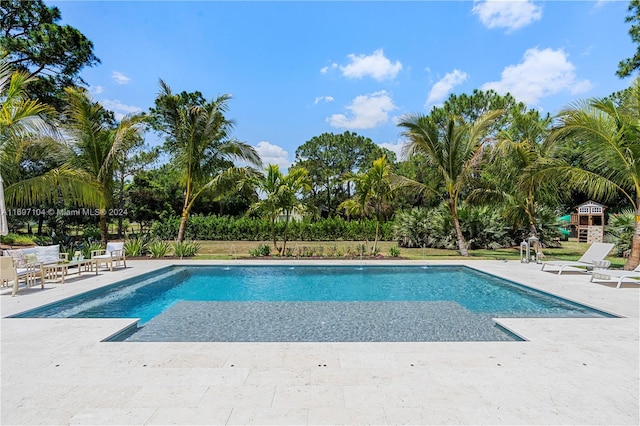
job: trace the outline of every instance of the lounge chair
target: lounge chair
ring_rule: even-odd
[[[608,254],[614,246],[614,244],[606,243],[592,243],[591,245],[581,258],[576,261],[549,261],[543,262],[541,270],[544,270],[545,266],[553,266],[558,268],[558,276],[565,270],[580,271],[585,271],[588,267],[592,267],[594,266],[593,262],[603,260]]]
[[[29,287],[36,284],[37,279],[40,279],[41,286],[44,290],[44,283],[42,267],[42,263],[30,263],[26,264],[21,267],[16,267],[13,257],[7,256],[0,256],[0,284],[3,286],[9,286],[10,283],[13,282],[12,296],[15,296],[19,288],[19,281],[24,279],[26,287]]]
[[[614,280],[614,278],[617,278],[617,284],[616,288],[620,288],[623,281],[627,281],[636,284],[640,284],[640,265],[638,265],[635,269],[631,271],[621,270],[609,270],[609,269],[594,271],[591,277],[590,281],[593,283],[594,279],[599,280]]]
[[[102,263],[109,267],[109,271],[113,271],[114,263],[116,267],[122,264],[126,269],[126,260],[124,252],[124,243],[120,242],[114,242],[110,243],[107,243],[106,249],[95,250],[91,251],[91,259],[94,263],[96,270]]]

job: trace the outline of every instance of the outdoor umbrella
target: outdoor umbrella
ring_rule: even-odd
[[[0,174],[0,235],[8,235],[8,226],[6,210],[4,195],[4,191],[2,177]]]

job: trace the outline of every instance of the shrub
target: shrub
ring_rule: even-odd
[[[148,244],[148,250],[152,258],[163,258],[169,251],[171,247],[167,241],[159,240],[155,240]]]
[[[181,259],[185,257],[193,257],[197,254],[200,249],[200,245],[194,242],[190,241],[182,241],[184,242],[175,241],[172,245],[173,250],[175,255]]]
[[[399,257],[400,255],[400,249],[396,246],[391,246],[389,249],[389,255],[392,257]]]
[[[249,253],[252,257],[265,257],[270,255],[271,251],[271,246],[267,244],[260,244],[257,248],[250,250]]]
[[[631,210],[626,210],[620,213],[610,215],[608,226],[606,227],[607,235],[615,244],[615,248],[617,256],[623,256],[631,251],[632,242],[635,231],[635,213]]]
[[[145,236],[129,239],[124,242],[124,251],[126,256],[131,257],[140,257],[146,255],[148,252],[148,247],[149,237]]]
[[[81,251],[85,259],[89,259],[91,256],[91,252],[95,250],[99,250],[103,248],[101,244],[99,243],[87,243],[82,246]]]

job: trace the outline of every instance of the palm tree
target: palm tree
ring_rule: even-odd
[[[376,222],[375,237],[372,251],[376,252],[379,238],[380,224],[384,218],[384,214],[388,207],[388,201],[392,198],[391,180],[393,175],[391,172],[391,166],[387,160],[385,155],[373,161],[372,167],[364,173],[360,173],[348,179],[355,184],[355,196],[341,203],[340,207],[345,210],[350,214],[358,215],[364,217],[373,216]]]
[[[13,72],[6,61],[0,60],[0,173],[3,177],[6,185],[6,199],[8,204],[30,207],[43,203],[57,202],[60,196],[71,203],[89,206],[97,206],[102,195],[88,174],[74,167],[69,161],[73,153],[61,140],[60,134],[56,130],[53,108],[36,100],[30,100],[25,87],[34,80],[24,72]],[[31,164],[43,164],[43,172],[25,179],[24,162]]]
[[[117,163],[117,154],[130,140],[140,137],[142,116],[130,116],[123,118],[116,126],[109,124],[109,113],[100,104],[93,101],[84,89],[69,88],[65,89],[67,97],[67,106],[65,113],[67,119],[64,126],[64,131],[77,155],[74,160],[74,165],[89,174],[99,189],[102,196],[99,206],[99,219],[102,243],[106,245],[108,237],[107,220],[109,208],[113,207],[114,179],[114,174]]]
[[[583,169],[565,163],[556,162],[539,171],[541,176],[555,175],[565,184],[582,191],[597,199],[605,199],[619,193],[623,194],[630,202],[635,212],[635,231],[630,255],[625,265],[625,269],[633,269],[640,261],[640,79],[636,79],[630,88],[620,94],[619,99],[610,98],[597,98],[577,103],[561,111],[558,117],[560,124],[553,135],[553,139],[578,141],[583,154]]]
[[[497,142],[484,170],[481,186],[471,191],[467,199],[469,201],[479,201],[483,203],[500,203],[506,205],[505,214],[516,227],[527,226],[532,237],[539,237],[537,220],[542,206],[552,204],[558,200],[558,188],[549,186],[532,172],[537,164],[553,158],[555,146],[549,137],[551,120],[549,116],[541,118],[536,110],[524,112],[517,108],[511,110],[510,125],[497,133]]]
[[[259,201],[252,206],[252,211],[264,212],[268,217],[271,225],[272,235],[275,250],[282,254],[286,253],[287,231],[291,215],[296,210],[301,210],[303,205],[299,198],[300,193],[311,190],[311,180],[307,170],[302,167],[293,168],[287,175],[283,174],[278,165],[274,164],[268,164],[265,174],[253,179],[253,183],[257,190],[263,194],[264,198]],[[283,245],[281,251],[277,245],[277,236],[276,223],[280,214],[284,215]]]
[[[240,160],[257,166],[261,164],[259,156],[253,147],[231,138],[230,135],[234,122],[224,117],[230,96],[223,95],[209,102],[197,100],[186,101],[179,95],[174,95],[169,86],[160,79],[160,93],[156,101],[157,110],[156,115],[160,117],[162,131],[168,136],[166,146],[171,158],[172,165],[180,171],[182,185],[184,185],[184,199],[177,241],[183,241],[188,217],[194,202],[204,191],[214,191],[223,192],[234,187],[233,185],[224,187],[223,182],[227,185],[234,183],[230,177],[235,174],[239,179],[252,173],[248,168],[233,168],[233,160]]]
[[[459,251],[462,256],[468,256],[468,249],[463,235],[458,216],[458,208],[465,185],[472,174],[478,168],[491,126],[503,113],[499,110],[486,112],[472,122],[466,122],[462,117],[450,115],[443,121],[424,115],[412,115],[404,118],[398,125],[406,130],[402,133],[408,140],[403,149],[408,156],[422,156],[427,162],[423,167],[432,167],[436,170],[440,183],[444,188],[443,192],[437,186],[426,185],[404,179],[400,184],[411,186],[421,191],[427,192],[442,197],[446,203],[453,220]]]

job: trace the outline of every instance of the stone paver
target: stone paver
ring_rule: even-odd
[[[575,319],[559,318],[498,319],[499,323],[527,340],[523,342],[253,343],[200,342],[196,343],[105,342],[101,341],[132,323],[130,319],[13,319],[6,316],[155,269],[170,263],[130,261],[127,269],[83,277],[71,277],[63,284],[47,283],[45,290],[33,288],[12,297],[3,290],[0,296],[1,425],[55,424],[140,424],[533,424],[639,424],[640,343],[639,326],[640,287],[636,285],[615,289],[615,284],[594,284],[583,274],[568,273],[561,275],[540,271],[540,265],[497,261],[472,261],[467,265],[624,317]]]

